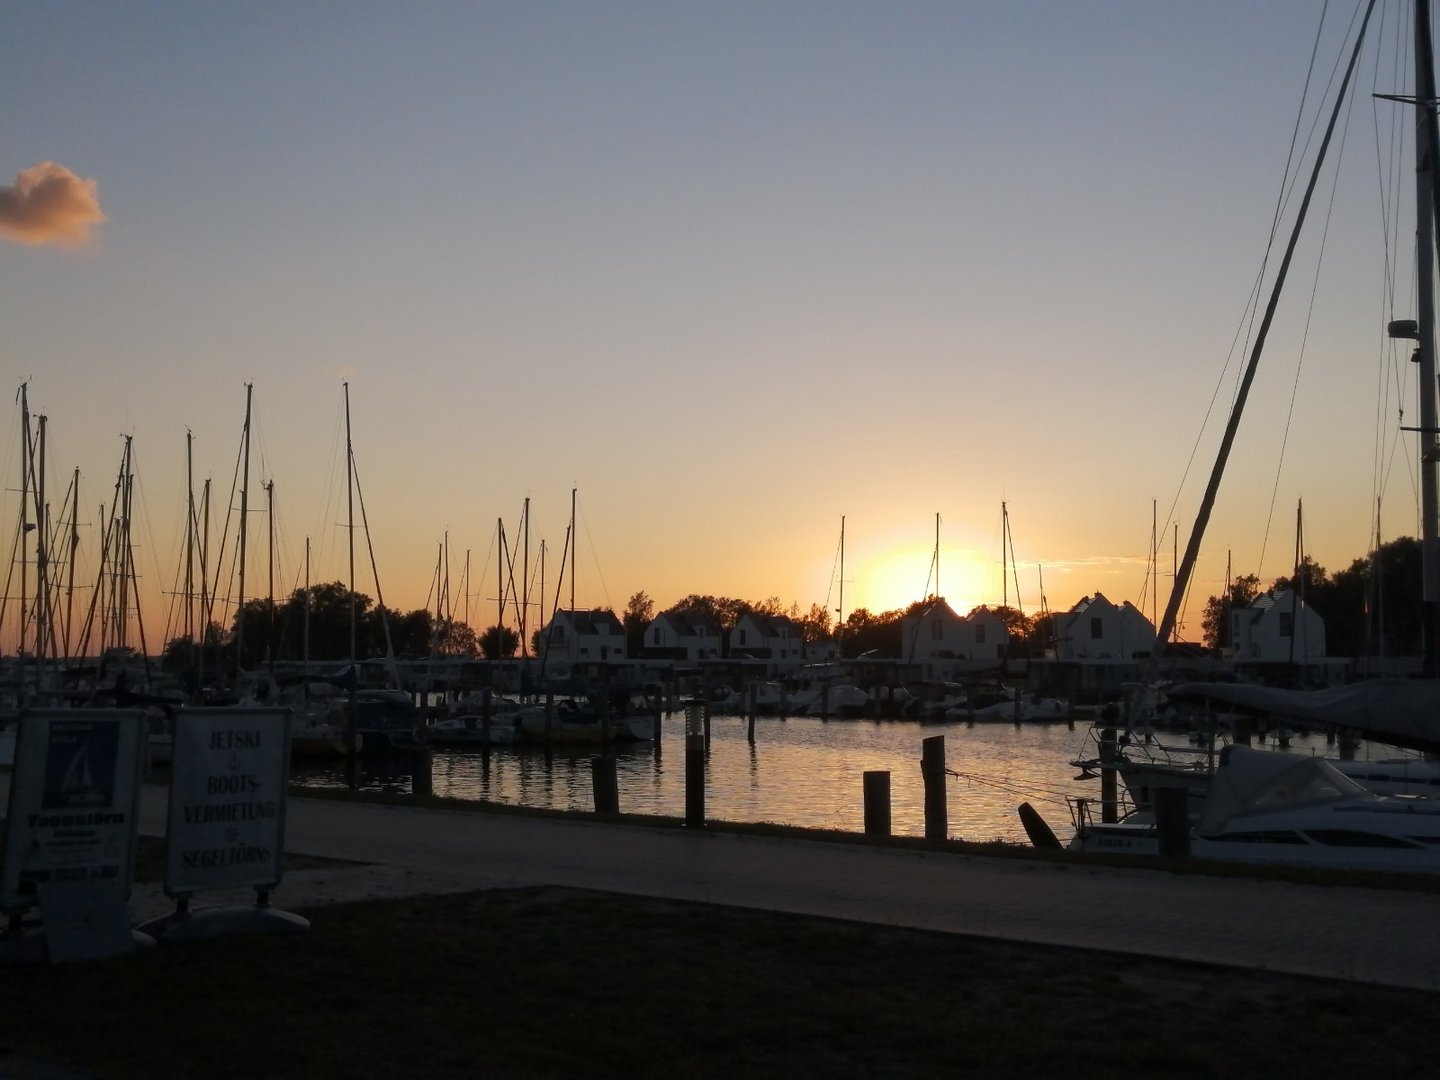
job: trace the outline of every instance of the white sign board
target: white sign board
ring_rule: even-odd
[[[165,892],[173,898],[199,891],[250,886],[272,887],[280,882],[290,747],[289,709],[229,707],[185,709],[177,715],[169,806]]]
[[[31,710],[20,714],[8,813],[3,879],[0,884],[0,906],[13,913],[37,904],[39,887],[56,883],[118,883],[127,897],[133,875],[133,854],[145,738],[143,716],[139,711],[114,709]]]

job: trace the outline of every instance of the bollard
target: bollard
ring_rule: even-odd
[[[612,756],[592,756],[591,762],[593,803],[595,814],[619,814],[617,765],[616,758]]]
[[[924,787],[925,834],[926,840],[945,840],[948,835],[948,819],[946,797],[946,781],[944,735],[925,738],[922,744],[922,760],[921,764]]]
[[[710,702],[706,701],[703,707],[703,730],[704,748],[708,751],[711,740],[711,717],[712,711]]]
[[[864,819],[864,832],[868,835],[891,836],[891,773],[887,771],[864,771],[863,777]]]
[[[1101,803],[1102,823],[1116,823],[1118,819],[1118,795],[1117,774],[1115,763],[1118,755],[1115,728],[1106,728],[1101,731],[1099,753],[1101,776]]]
[[[1188,802],[1189,790],[1183,786],[1161,786],[1153,789],[1152,793],[1160,856],[1184,857],[1191,854]]]
[[[1354,761],[1358,745],[1358,740],[1352,735],[1348,733],[1343,733],[1339,739],[1339,747],[1338,751],[1340,760],[1345,761]]]
[[[419,797],[430,797],[433,793],[433,782],[432,767],[433,751],[427,746],[420,746],[413,751],[412,764],[412,795]]]
[[[654,758],[658,761],[661,759],[662,736],[663,720],[664,714],[663,710],[657,709],[654,720],[654,726],[652,742]]]
[[[685,823],[688,828],[703,828],[705,811],[705,718],[708,713],[708,705],[701,703],[692,703],[686,708],[685,771]]]

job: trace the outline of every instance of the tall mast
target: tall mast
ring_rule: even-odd
[[[358,674],[354,666],[357,660],[357,607],[355,594],[354,517],[353,450],[351,432],[348,381],[343,384],[344,398],[346,442],[348,567],[349,583],[349,657],[351,664],[352,683],[358,682]]]
[[[272,478],[266,483],[268,539],[267,566],[268,570],[267,593],[267,611],[268,617],[267,642],[268,666],[273,673],[276,648],[275,631],[276,616],[275,607],[274,576],[275,562],[274,548],[275,542],[274,482]]]
[[[1183,559],[1177,562],[1171,593],[1156,635],[1156,658],[1161,656],[1176,625],[1180,607],[1196,562],[1225,467],[1274,317],[1308,210],[1320,177],[1321,169],[1346,97],[1374,7],[1374,0],[1370,0],[1363,19],[1322,140],[1282,259],[1241,381]]]
[[[70,658],[71,633],[73,614],[74,579],[76,558],[79,541],[78,528],[78,507],[80,471],[78,466],[74,468],[72,485],[71,524],[68,545],[68,560],[66,594],[65,628],[63,642],[65,657]]]
[[[1009,537],[1008,506],[1006,502],[1002,500],[1002,607],[1008,607],[1009,562],[1010,548]]]
[[[45,499],[45,461],[47,417],[43,414],[38,417],[38,465],[35,471],[35,495],[37,531],[36,564],[37,568],[36,605],[36,635],[37,685],[46,655],[49,623],[48,538],[48,524]]]
[[[846,517],[842,514],[839,544],[839,556],[838,563],[839,571],[836,639],[837,647],[837,658],[843,658],[843,651],[842,647],[844,618],[843,614],[844,570],[845,529]]]
[[[944,597],[940,587],[940,541],[941,515],[937,512],[935,516],[935,551],[934,555],[935,569],[935,595],[938,600]]]
[[[528,621],[530,568],[529,556],[530,520],[529,515],[530,499],[527,495],[524,500],[523,515],[522,562],[522,602],[520,610],[520,649],[522,657],[528,657],[527,631]]]
[[[193,645],[196,641],[195,632],[194,605],[195,601],[194,588],[195,506],[193,484],[193,433],[187,428],[186,439],[186,462],[187,490],[185,582],[184,592],[185,598],[185,632]]]
[[[29,617],[28,604],[28,564],[26,553],[29,532],[31,528],[29,501],[30,495],[31,439],[30,416],[28,406],[28,383],[22,383],[19,390],[22,417],[21,484],[20,565],[21,573],[19,654],[23,665]],[[24,701],[24,673],[22,668],[18,680],[20,704]]]
[[[246,544],[248,520],[248,496],[250,457],[250,437],[251,405],[253,384],[246,383],[246,405],[243,432],[243,466],[239,531],[239,567],[238,582],[236,670],[237,682],[243,670],[244,644],[244,610],[245,604]]]
[[[497,543],[499,554],[497,561],[497,633],[494,659],[498,660],[502,658],[503,648],[503,632],[505,593],[504,582],[505,547],[505,537],[503,525],[503,518],[497,518]]]
[[[303,618],[302,652],[303,671],[307,677],[309,673],[310,647],[311,585],[310,576],[310,565],[311,543],[310,539],[307,535],[305,543],[305,584]]]
[[[571,569],[570,582],[570,612],[575,612],[575,584],[578,573],[577,540],[575,531],[576,509],[576,489],[572,488],[570,524],[570,538],[569,536]]]
[[[1416,359],[1419,365],[1419,388],[1423,589],[1421,610],[1423,649],[1422,673],[1428,677],[1440,676],[1440,644],[1436,637],[1440,627],[1440,533],[1436,533],[1440,501],[1437,497],[1437,420],[1434,295],[1435,224],[1434,220],[1435,84],[1429,0],[1416,0],[1414,25],[1416,137],[1416,220],[1418,287]]]

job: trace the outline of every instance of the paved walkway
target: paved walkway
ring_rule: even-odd
[[[1440,896],[999,859],[502,814],[420,809],[311,798],[290,799],[286,851],[363,862],[361,867],[290,872],[272,897],[277,908],[300,909],[338,900],[524,886],[566,886],[893,925],[1018,941],[1088,948],[1440,991]],[[141,818],[142,832],[164,833],[164,790],[147,786]],[[138,920],[167,911],[170,903],[151,886],[137,889],[132,908]],[[231,901],[228,896],[196,896],[197,904]]]

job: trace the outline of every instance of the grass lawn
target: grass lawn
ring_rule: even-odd
[[[732,909],[539,888],[329,906],[308,912],[313,930],[291,937],[243,937],[151,949],[123,960],[5,971],[0,983],[0,1049],[112,1077],[351,1077],[598,1076],[603,1077],[870,1076],[1433,1076],[1433,1027],[1440,996]]]

